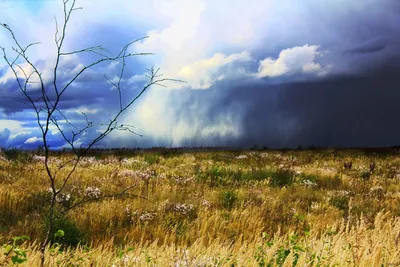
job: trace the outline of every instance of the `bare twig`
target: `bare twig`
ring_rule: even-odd
[[[51,234],[54,229],[54,222],[57,210],[57,196],[62,193],[75,171],[81,159],[87,152],[115,130],[126,131],[139,136],[144,136],[136,132],[134,126],[125,124],[119,123],[120,116],[128,109],[153,85],[166,87],[165,82],[185,82],[180,80],[165,78],[159,72],[159,68],[148,69],[148,82],[133,99],[123,101],[122,89],[127,59],[136,56],[152,55],[152,53],[132,53],[128,51],[132,45],[149,37],[146,36],[125,44],[116,56],[112,56],[108,50],[102,46],[93,46],[70,52],[63,52],[63,47],[66,36],[67,26],[73,12],[83,8],[75,6],[77,0],[62,0],[64,16],[61,25],[55,17],[55,28],[54,41],[56,45],[56,56],[53,71],[52,81],[44,81],[41,73],[35,64],[28,56],[27,52],[33,46],[40,43],[35,42],[24,46],[19,42],[11,28],[5,24],[0,25],[8,31],[15,45],[12,49],[16,53],[16,57],[12,59],[8,58],[5,47],[0,47],[3,53],[3,57],[13,74],[19,88],[27,101],[26,105],[33,109],[36,115],[36,121],[41,131],[44,150],[44,165],[52,193],[49,209],[49,223],[45,237],[40,246],[41,252],[41,266],[44,266],[45,258],[45,250],[51,239]],[[72,84],[80,78],[83,73],[104,62],[116,62],[121,60],[122,63],[117,83],[104,76],[118,91],[119,108],[107,123],[93,123],[83,111],[84,124],[73,124],[59,106],[64,94]],[[86,53],[96,54],[100,58],[82,67],[69,81],[61,86],[58,81],[58,73],[61,57]],[[49,165],[50,149],[48,133],[54,125],[63,139],[72,150],[74,154],[73,158],[65,161],[55,169]],[[85,197],[67,209],[63,210],[63,214],[72,209],[95,200],[125,196],[145,198],[128,192],[135,186],[131,186],[121,192],[109,195],[105,195],[95,199],[89,199]],[[77,143],[86,132],[94,127],[98,128],[98,134],[84,146],[77,147]],[[34,96],[27,86],[31,83],[38,83],[41,92],[40,97]],[[30,70],[25,70],[18,62],[22,60],[29,66]],[[71,168],[63,174],[60,170],[66,170],[67,165]],[[66,123],[59,122],[60,116]],[[62,186],[56,190],[56,183]],[[33,77],[37,78],[37,81],[32,81]]]

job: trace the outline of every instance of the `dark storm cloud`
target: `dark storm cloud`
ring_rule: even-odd
[[[387,0],[377,1],[373,0],[359,1],[329,1],[306,0],[302,1],[282,1],[281,8],[276,11],[277,23],[265,26],[269,28],[269,34],[260,37],[263,44],[253,48],[253,53],[262,58],[273,57],[283,49],[306,44],[320,46],[320,50],[325,55],[318,60],[325,64],[331,64],[335,73],[358,72],[359,68],[363,71],[365,64],[374,64],[377,57],[379,62],[383,58],[389,58],[399,53],[400,43],[400,33],[398,25],[400,25],[400,2],[393,0]],[[374,52],[379,55],[365,55]],[[357,55],[361,57],[352,58]]]
[[[102,107],[113,106],[117,102],[118,96],[117,91],[111,89],[111,86],[104,77],[105,70],[100,69],[98,72],[89,72],[76,82],[71,85],[63,96],[59,104],[60,109],[64,110],[84,106],[92,106],[101,105]],[[16,81],[10,78],[6,83],[0,83],[0,106],[6,114],[9,114],[21,111],[28,108],[27,104],[27,100],[20,90]],[[55,101],[55,97],[53,85],[49,82],[44,85],[48,89],[47,91],[51,101]],[[32,99],[39,99],[42,95],[40,90],[30,90],[29,94]],[[62,75],[58,86],[65,84],[73,76],[64,77]],[[112,78],[114,74],[107,74]]]
[[[243,67],[252,73],[257,72],[258,62],[268,57],[277,60],[282,50],[303,45],[318,45],[320,53],[315,61],[322,66],[332,66],[326,76],[317,77],[313,74],[306,75],[299,73],[261,79],[241,77],[238,73],[228,76],[228,67],[212,74],[217,77],[224,73],[228,78],[217,82],[207,90],[172,90],[161,97],[167,96],[166,110],[172,110],[174,115],[167,119],[171,129],[178,128],[181,122],[185,122],[194,133],[180,139],[179,145],[190,146],[246,146],[291,147],[315,145],[322,146],[375,146],[396,145],[400,144],[400,127],[398,121],[400,107],[397,103],[400,98],[400,2],[395,0],[335,1],[303,0],[294,2],[282,0],[269,16],[276,17],[257,30],[258,41],[245,47],[217,43],[209,49],[210,56],[218,51],[227,55],[248,49],[254,60],[252,67]],[[82,122],[82,115],[75,111],[81,107],[102,110],[88,116],[95,121],[103,121],[118,104],[117,92],[104,80],[103,73],[110,73],[106,65],[85,74],[64,96],[60,106],[72,119]],[[96,44],[104,44],[114,52],[123,44],[130,40],[125,32],[129,30],[111,23],[107,25],[95,25],[76,38],[83,41],[75,49]],[[23,126],[30,128],[35,126],[34,118],[30,115],[28,119],[20,115],[26,106],[20,103],[24,99],[13,80],[0,85],[0,107],[9,118],[23,122]],[[107,146],[169,146],[172,133],[166,132],[160,138],[148,135],[142,138],[130,138],[112,139]],[[220,123],[225,116],[231,118],[239,135],[204,134],[204,129]],[[61,69],[60,84],[64,83],[71,77],[68,71],[76,67],[77,61],[67,61]],[[8,143],[22,144],[29,138],[39,133],[19,135]],[[127,76],[141,73],[141,64],[133,62],[133,66],[127,69]],[[0,145],[11,135],[7,129],[0,133]],[[137,93],[137,88],[131,91],[128,86],[124,93],[127,99]],[[90,139],[98,133],[94,130],[89,132],[83,141]],[[91,56],[81,58],[85,64],[91,60]],[[53,135],[54,142],[61,146],[62,142]],[[41,91],[34,91],[32,95],[39,98]],[[0,68],[0,77],[6,73],[5,68]],[[122,38],[107,38],[118,35]],[[118,34],[112,33],[118,28]],[[152,110],[158,107],[150,106]]]
[[[384,37],[379,37],[374,39],[373,39],[366,42],[357,46],[346,51],[345,52],[344,54],[362,54],[376,52],[380,51],[386,48],[388,40]]]
[[[311,145],[326,146],[383,146],[398,145],[400,141],[400,127],[397,122],[400,108],[396,101],[400,96],[398,72],[400,68],[387,67],[382,69],[368,77],[338,77],[334,79],[312,83],[293,84],[282,87],[271,88],[267,90],[279,91],[279,100],[272,112],[280,119],[271,125],[263,124],[263,116],[269,116],[269,109],[263,108],[261,103],[252,103],[252,107],[249,109],[244,123],[249,132],[244,141],[248,144],[264,144],[268,146],[275,146],[275,145],[295,147],[299,145],[307,146]],[[290,131],[282,132],[272,131],[288,123]],[[285,142],[272,142],[267,138],[271,133],[274,138]],[[256,135],[251,129],[258,125]]]
[[[255,145],[272,147],[323,146],[391,146],[400,144],[400,125],[397,118],[400,113],[400,106],[397,101],[400,97],[400,66],[388,65],[368,76],[341,76],[312,82],[277,84],[271,85],[266,82],[248,83],[239,82],[238,86],[219,84],[218,88],[188,93],[181,105],[182,117],[190,117],[189,106],[194,101],[198,101],[202,105],[208,105],[208,112],[204,116],[203,124],[207,125],[221,114],[236,112],[241,121],[242,134],[239,138],[229,137],[225,138],[217,137],[202,141],[199,135],[182,142],[186,145],[202,145],[240,146],[247,147]],[[238,105],[243,109],[233,111]],[[215,94],[216,89],[221,93]]]

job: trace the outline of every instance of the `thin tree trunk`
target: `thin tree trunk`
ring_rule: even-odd
[[[45,260],[45,256],[46,248],[50,241],[50,236],[53,229],[54,219],[54,208],[56,200],[56,197],[53,191],[53,195],[51,201],[49,215],[49,223],[45,238],[42,243],[41,246],[40,250],[41,252],[41,267],[44,267]]]

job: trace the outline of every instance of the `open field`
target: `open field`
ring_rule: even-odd
[[[55,228],[64,231],[64,237],[55,237],[54,244],[47,251],[47,265],[52,266],[400,266],[400,155],[395,151],[322,150],[318,151],[280,151],[164,152],[100,155],[84,158],[72,178],[65,192],[58,199],[59,210],[68,209],[84,198],[85,202],[64,215],[60,214]],[[41,157],[15,151],[4,154],[0,160],[0,244],[8,244],[13,237],[29,235],[30,239],[24,242],[16,240],[15,248],[26,251],[25,266],[37,266],[41,262],[37,245],[46,224],[46,207],[49,197],[49,187]],[[5,254],[7,247],[3,246],[0,258],[0,266],[11,266],[13,253]],[[69,157],[67,153],[51,156],[51,164],[55,167]],[[129,194],[107,197],[133,186]]]

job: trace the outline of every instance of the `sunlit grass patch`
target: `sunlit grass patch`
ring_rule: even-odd
[[[61,229],[65,235],[53,238],[53,254],[48,258],[67,266],[73,264],[101,266],[167,266],[175,264],[205,264],[209,266],[259,266],[263,264],[298,266],[324,266],[337,263],[341,266],[376,266],[392,262],[399,256],[398,221],[400,214],[400,181],[397,170],[400,161],[397,155],[376,156],[368,154],[337,151],[272,151],[264,152],[236,151],[188,153],[160,151],[128,154],[90,155],[81,162],[64,192],[57,197],[57,209],[69,208],[81,199],[90,198],[89,202],[61,215],[54,234]],[[0,241],[4,244],[13,237],[26,235],[31,238],[21,245],[27,248],[27,266],[35,266],[39,261],[38,242],[45,228],[49,192],[44,167],[33,152],[23,160],[18,157],[0,159]],[[131,186],[131,195],[114,198],[100,198]],[[64,154],[50,156],[52,169],[70,156]],[[0,261],[10,262],[10,258],[0,257]],[[348,162],[352,162],[351,167],[344,167]],[[60,175],[69,172],[67,167]],[[383,243],[386,248],[385,253],[381,248]]]

